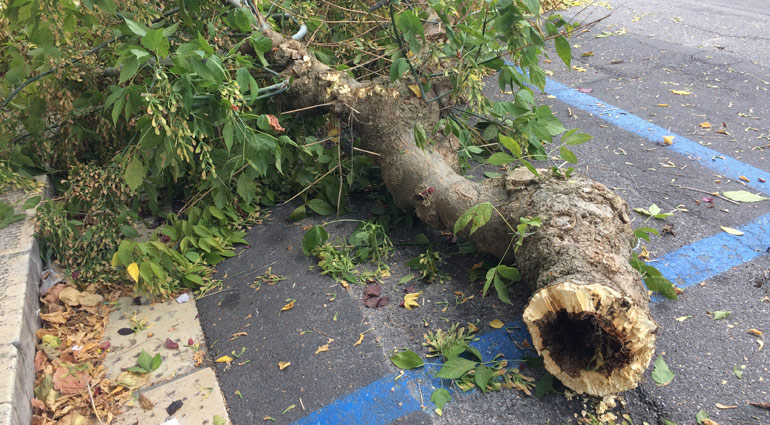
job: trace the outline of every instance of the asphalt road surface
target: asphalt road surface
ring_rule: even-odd
[[[751,328],[770,333],[770,201],[735,204],[707,194],[740,189],[770,196],[770,163],[770,1],[608,1],[612,8],[601,6],[564,12],[585,22],[610,14],[589,31],[572,40],[574,61],[571,72],[553,55],[547,88],[540,100],[551,105],[568,128],[577,127],[595,137],[576,151],[581,162],[578,169],[616,191],[635,209],[657,204],[663,211],[678,210],[663,222],[635,214],[634,227],[651,226],[667,233],[644,244],[652,263],[685,290],[677,301],[654,301],[650,310],[660,326],[656,355],[662,355],[676,376],[668,386],[656,386],[648,370],[639,387],[608,401],[612,415],[628,414],[635,424],[694,424],[697,411],[704,410],[719,424],[769,424],[770,412],[746,403],[770,403],[770,347],[761,347],[762,338],[746,332]],[[222,354],[240,354],[230,366],[215,364],[234,424],[274,423],[279,424],[541,424],[578,423],[578,418],[604,412],[600,400],[551,392],[541,400],[510,390],[488,394],[454,392],[441,417],[435,414],[429,398],[435,384],[427,372],[402,375],[386,358],[396,349],[409,348],[421,354],[422,333],[457,322],[480,322],[480,349],[491,356],[500,351],[512,359],[528,354],[525,334],[519,327],[527,292],[514,296],[512,307],[478,295],[480,286],[470,284],[466,272],[479,259],[453,255],[445,237],[422,228],[402,228],[391,235],[394,242],[414,242],[414,235],[424,231],[446,251],[444,270],[451,276],[445,284],[416,284],[424,293],[421,307],[408,311],[397,305],[404,293],[397,280],[411,272],[403,264],[421,250],[411,244],[398,245],[390,264],[392,276],[381,287],[392,303],[380,309],[366,309],[361,302],[362,286],[348,290],[309,267],[316,264],[301,253],[303,228],[321,219],[288,222],[292,206],[275,209],[264,225],[255,226],[248,238],[251,247],[219,267],[226,290],[198,301],[212,360]],[[286,279],[273,285],[253,283],[269,268]],[[329,226],[331,235],[348,235],[351,223]],[[352,217],[367,218],[366,202],[354,204]],[[494,99],[503,99],[493,80],[486,95]],[[488,324],[494,318],[509,324],[495,331]],[[713,311],[731,311],[727,319],[713,320]],[[728,235],[720,226],[743,230],[743,236]],[[462,304],[456,292],[476,296]],[[663,144],[663,136],[674,136],[672,145]],[[543,372],[523,369],[537,379]],[[293,299],[295,308],[280,312]],[[277,363],[292,362],[282,371]]]

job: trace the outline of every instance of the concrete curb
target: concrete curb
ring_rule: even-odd
[[[37,240],[34,235],[34,223],[35,209],[20,212],[20,206],[27,197],[38,195],[47,197],[50,187],[46,177],[41,177],[37,179],[44,185],[37,193],[27,195],[22,191],[10,191],[0,195],[0,200],[17,205],[17,213],[25,213],[25,220],[10,225],[0,230],[0,425],[26,425],[31,422],[32,412],[30,400],[34,395],[36,331],[39,327],[39,311],[38,296],[40,277],[42,272]]]

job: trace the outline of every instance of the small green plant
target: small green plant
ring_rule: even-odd
[[[152,356],[144,350],[142,350],[138,357],[136,365],[128,368],[127,367],[126,371],[137,373],[144,374],[152,372],[156,370],[160,367],[162,363],[162,359],[160,354],[155,354],[155,356]]]
[[[328,275],[338,281],[344,280],[351,283],[357,283],[362,280],[376,279],[380,276],[388,275],[388,267],[385,261],[392,251],[393,245],[382,224],[369,221],[343,219],[330,222],[323,225],[317,225],[310,228],[305,234],[302,241],[303,252],[308,256],[313,255],[319,258],[318,266],[323,270],[321,274]],[[324,225],[340,222],[352,222],[359,223],[347,241],[338,240],[334,243],[327,242],[329,237]],[[356,269],[357,265],[365,262],[375,263],[377,268],[375,272],[365,272],[361,276]]]
[[[319,259],[318,265],[322,270],[321,274],[330,276],[336,281],[346,281],[350,283],[358,283],[360,279],[357,275],[356,264],[351,256],[350,248],[343,244],[338,244],[326,243],[312,251]]]
[[[412,369],[428,365],[440,367],[435,377],[450,380],[449,384],[458,388],[463,392],[476,388],[484,393],[511,388],[516,388],[528,395],[532,394],[534,379],[521,374],[518,368],[508,368],[509,361],[499,354],[489,361],[484,361],[479,350],[470,344],[476,339],[475,334],[478,328],[473,323],[461,328],[457,322],[447,331],[439,330],[425,334],[423,346],[428,350],[426,357],[439,357],[443,362],[439,364],[425,363],[419,355],[410,350],[400,351],[389,358],[394,365],[402,369]],[[430,398],[436,405],[436,413],[440,415],[445,404],[452,399],[446,388],[437,388]]]
[[[446,273],[442,272],[439,267],[443,264],[443,258],[439,251],[429,247],[424,253],[419,254],[419,256],[411,259],[406,263],[407,266],[418,271],[420,275],[420,279],[426,282],[431,283],[435,282],[442,283],[449,277]]]
[[[633,210],[638,213],[647,216],[649,221],[650,218],[660,219],[661,220],[666,218],[672,216],[677,209],[675,209],[669,212],[664,212],[655,204],[651,204],[647,209],[643,208],[634,208]]]

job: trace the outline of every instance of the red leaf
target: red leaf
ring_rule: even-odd
[[[99,347],[100,349],[104,351],[108,350],[111,346],[111,342],[109,341],[104,341]]]
[[[194,345],[194,342],[192,338],[189,338],[188,340],[188,344],[186,345],[190,346]]]
[[[590,93],[594,90],[590,88],[579,88],[576,90],[582,93]]]
[[[165,347],[168,349],[174,350],[179,348],[179,344],[175,342],[169,338],[167,338],[165,342]]]
[[[364,298],[373,297],[377,297],[381,296],[381,288],[379,285],[375,284],[370,284],[368,285],[367,285],[364,291],[363,296]]]

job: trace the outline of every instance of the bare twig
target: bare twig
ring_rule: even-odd
[[[316,184],[321,180],[333,172],[339,167],[340,167],[340,163],[337,166],[333,168],[317,179],[315,181],[293,196],[286,201],[281,204],[281,205],[285,205],[298,197]]]
[[[314,105],[297,109],[284,112],[281,112],[281,115],[291,114],[292,113],[299,112],[316,108],[320,107],[329,106],[333,104],[333,102],[329,102],[321,104],[315,105]]]
[[[87,382],[87,387],[90,400],[91,406],[95,415],[97,419],[101,425],[105,425],[104,424],[96,408],[90,384],[90,378]]]
[[[680,185],[671,185],[678,188],[683,189],[694,191],[714,196],[723,200],[731,203],[736,205],[740,205],[740,203],[719,195],[718,192],[708,192],[708,191],[690,187],[688,187]]]

